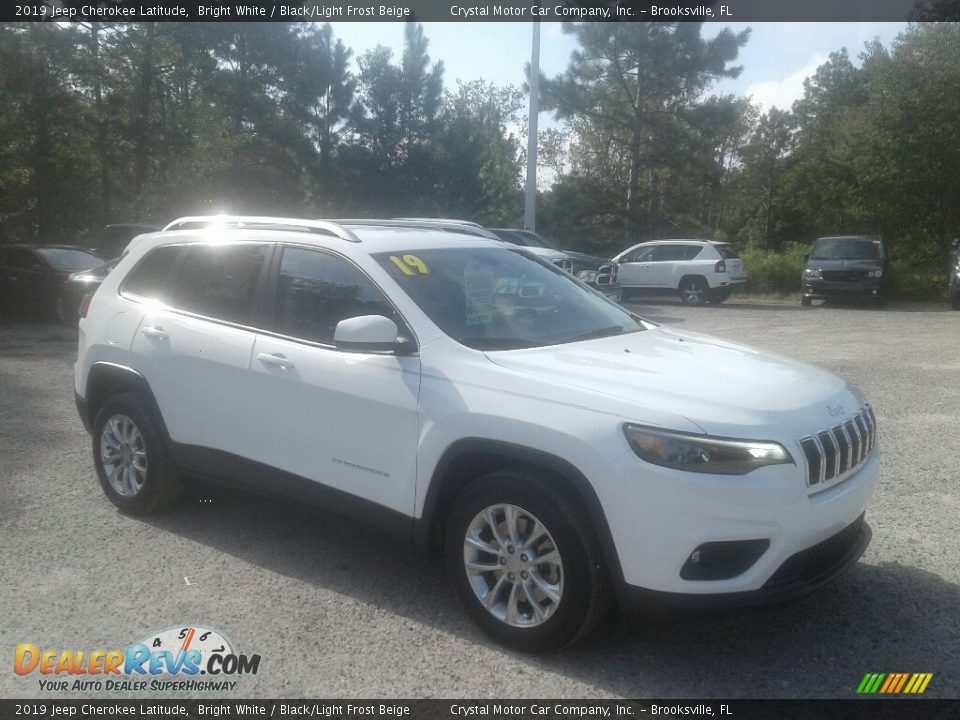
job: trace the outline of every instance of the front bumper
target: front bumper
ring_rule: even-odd
[[[738,605],[772,601],[808,592],[831,579],[859,558],[870,539],[869,528],[850,530],[862,516],[870,500],[879,474],[880,452],[876,448],[856,471],[836,484],[816,492],[806,485],[804,464],[763,467],[745,476],[715,476],[671,470],[650,465],[629,456],[620,458],[614,479],[597,487],[618,562],[614,576],[625,604],[632,604],[630,598],[693,596],[679,604],[718,605],[717,596],[731,596],[725,603]],[[708,580],[681,578],[681,571],[695,550],[708,543],[732,543],[757,540],[769,541],[768,547],[747,569],[732,577]],[[825,566],[790,575],[795,556],[817,547],[844,532],[857,537]]]
[[[814,299],[822,299],[842,297],[857,297],[866,298],[881,297],[883,293],[883,281],[875,279],[852,282],[817,280],[811,280],[803,279],[802,284],[803,296]]]
[[[618,595],[620,609],[627,613],[640,613],[666,610],[670,611],[730,609],[783,603],[808,595],[827,585],[856,563],[863,554],[872,537],[872,531],[862,515],[853,523],[835,535],[788,558],[765,584],[757,590],[714,594],[686,594],[655,591],[635,586],[624,585]]]

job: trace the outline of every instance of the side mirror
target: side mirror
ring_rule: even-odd
[[[409,343],[400,338],[397,324],[389,318],[379,315],[365,315],[342,320],[337,324],[334,334],[334,344],[338,349],[357,352],[383,352],[396,351],[407,348]]]

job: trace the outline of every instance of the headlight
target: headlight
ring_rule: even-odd
[[[773,442],[729,439],[655,429],[627,424],[623,428],[627,440],[633,450],[641,459],[654,464],[670,468],[694,472],[727,475],[743,475],[761,467],[778,464],[794,464],[792,457],[782,445]]]
[[[576,273],[576,277],[584,282],[589,283],[595,282],[597,275],[597,271],[591,270],[583,270]]]
[[[878,278],[882,277],[884,271],[880,270],[876,270],[874,271],[870,271],[867,273],[868,277],[874,277]]]
[[[806,268],[803,274],[806,279],[821,279],[821,269]]]

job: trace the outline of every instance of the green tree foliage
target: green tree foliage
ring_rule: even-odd
[[[562,117],[582,120],[574,161],[587,175],[614,164],[620,170],[611,177],[620,186],[625,173],[623,224],[628,236],[636,229],[642,234],[661,232],[675,226],[682,209],[670,202],[685,184],[690,173],[701,169],[697,156],[704,142],[698,123],[706,113],[699,108],[704,92],[715,79],[737,76],[742,68],[729,66],[749,36],[749,30],[735,35],[727,28],[708,41],[702,37],[702,23],[566,23],[563,30],[575,35],[580,45],[564,75],[542,82],[544,101]]]

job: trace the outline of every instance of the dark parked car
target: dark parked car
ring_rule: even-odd
[[[553,242],[534,232],[527,230],[500,228],[493,228],[493,232],[507,242],[531,248],[544,248],[565,254],[572,262],[572,274],[609,298],[619,302],[621,298],[621,289],[618,283],[618,265],[609,259],[578,252],[559,249]]]
[[[813,299],[848,298],[871,299],[880,304],[885,303],[886,293],[887,257],[883,243],[879,238],[864,236],[835,236],[818,238],[808,259],[802,277],[802,305],[810,305]]]
[[[119,257],[123,252],[130,240],[139,235],[146,233],[158,232],[159,228],[150,225],[132,224],[112,224],[105,227],[96,246],[96,252],[102,258],[107,259]]]
[[[62,245],[31,246],[27,245],[0,245],[0,310],[37,316],[54,317],[64,283],[70,273],[90,269],[102,263],[100,258],[77,247]]]
[[[93,293],[121,258],[116,258],[90,269],[77,272],[70,274],[63,284],[63,289],[57,307],[57,318],[64,324],[74,328],[79,322],[79,309],[84,295]]]
[[[950,262],[949,298],[952,309],[956,310],[960,310],[960,240],[954,239],[951,247]]]

